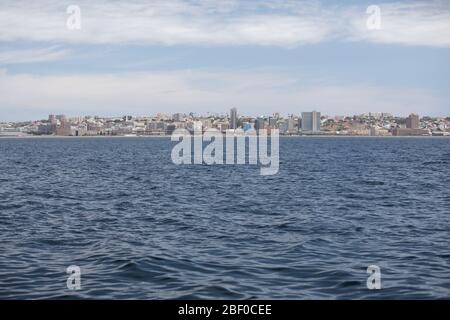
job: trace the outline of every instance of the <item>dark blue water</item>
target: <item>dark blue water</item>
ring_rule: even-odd
[[[0,298],[117,298],[121,299],[210,298],[338,299],[361,298],[450,298],[450,139],[440,138],[281,138],[279,175],[260,176],[258,167],[250,165],[190,165],[175,166],[170,159],[172,143],[166,138],[126,138],[116,139],[86,138],[82,139],[0,139]],[[66,286],[66,268],[71,265],[81,266],[81,291],[69,291]],[[368,290],[366,268],[373,263],[381,268],[382,290]]]

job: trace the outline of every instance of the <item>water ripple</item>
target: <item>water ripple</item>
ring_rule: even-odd
[[[414,299],[450,297],[450,217],[449,213],[450,139],[401,139],[291,138],[281,139],[281,167],[278,175],[263,178],[256,166],[175,166],[170,161],[171,143],[168,139],[118,139],[0,139],[0,299],[59,299],[197,299],[201,298],[256,299],[360,299],[401,298]],[[82,290],[67,291],[65,270],[72,264],[82,268]],[[366,289],[367,265],[379,265],[382,271],[382,291]]]

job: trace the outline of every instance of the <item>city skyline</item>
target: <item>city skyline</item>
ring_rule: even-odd
[[[443,118],[421,117],[413,112],[407,117],[400,117],[387,113],[373,113],[349,116],[334,116],[322,115],[320,111],[314,110],[296,115],[292,114],[284,117],[278,113],[253,117],[239,114],[237,108],[233,107],[229,110],[229,114],[203,115],[175,113],[171,115],[165,114],[158,114],[151,116],[136,116],[128,115],[117,117],[84,116],[70,117],[63,114],[56,115],[52,114],[46,119],[22,122],[0,122],[0,137],[48,135],[59,136],[168,136],[178,129],[184,129],[190,132],[213,129],[223,133],[229,131],[242,132],[266,130],[270,135],[273,129],[281,135],[301,135],[305,134],[336,135],[387,136],[450,136],[450,117]]]
[[[41,117],[35,118],[29,118],[21,120],[12,120],[0,119],[0,123],[21,123],[37,121],[44,121],[53,116],[63,116],[67,118],[93,118],[116,119],[126,117],[138,118],[169,117],[183,117],[214,118],[227,117],[231,120],[231,110],[235,109],[237,118],[263,118],[268,119],[276,115],[281,118],[300,117],[301,119],[303,113],[318,112],[318,117],[335,118],[348,118],[366,116],[380,117],[385,116],[396,118],[403,118],[407,119],[410,115],[415,115],[421,118],[450,118],[450,113],[438,116],[434,116],[429,114],[419,114],[415,112],[408,112],[405,114],[397,114],[389,112],[375,111],[365,112],[361,113],[347,114],[342,113],[330,114],[325,113],[316,108],[298,110],[291,113],[281,113],[275,110],[268,113],[252,114],[240,112],[236,107],[226,109],[215,112],[207,112],[203,113],[193,112],[151,112],[144,114],[137,114],[122,112],[106,114],[88,113],[82,114],[74,112],[72,113],[67,113],[59,112],[46,114]]]
[[[198,112],[158,112],[143,114],[134,114],[125,112],[113,114],[104,114],[88,113],[84,114],[76,113],[65,113],[59,112],[47,114],[40,118],[12,121],[0,119],[0,123],[17,123],[39,121],[44,121],[52,117],[59,117],[63,116],[68,119],[85,118],[94,118],[115,119],[127,117],[130,117],[134,119],[139,118],[167,117],[174,118],[172,117],[214,118],[227,117],[232,120],[232,110],[235,110],[237,119],[242,118],[263,118],[268,119],[276,115],[277,117],[284,118],[297,117],[302,118],[302,114],[316,112],[319,118],[327,117],[328,118],[348,118],[365,116],[368,117],[372,116],[376,118],[386,116],[396,118],[404,118],[406,119],[413,114],[419,118],[450,118],[450,114],[439,116],[434,116],[427,114],[418,114],[414,112],[410,112],[406,114],[397,114],[389,112],[374,111],[365,113],[345,114],[341,113],[333,114],[327,114],[320,111],[320,109],[305,109],[296,112],[283,114],[277,111],[273,111],[265,114],[253,114],[243,113],[235,107],[234,107],[216,112],[196,113]]]
[[[221,3],[209,1],[133,1],[124,5],[103,0],[74,2],[80,10],[80,29],[68,29],[67,24],[74,11],[58,1],[46,0],[39,3],[4,1],[0,4],[0,46],[0,110],[3,121],[17,121],[41,118],[51,113],[80,114],[154,114],[158,112],[204,113],[227,109],[236,105],[243,113],[255,116],[276,111],[284,114],[295,113],[304,109],[320,109],[323,114],[360,114],[376,110],[406,116],[411,112],[445,117],[450,105],[450,6],[444,1],[390,1],[378,3],[381,17],[380,29],[369,29],[366,24],[369,17],[371,1],[338,3],[334,1],[272,1],[255,4],[231,0]]]

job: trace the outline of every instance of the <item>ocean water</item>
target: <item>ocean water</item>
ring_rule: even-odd
[[[170,155],[173,142],[164,138],[144,138],[0,139],[0,299],[179,299],[215,298],[220,299],[397,299],[450,298],[450,138],[331,138],[300,137],[280,139],[280,172],[275,176],[260,176],[259,167],[252,165],[173,165]],[[66,268],[74,264],[81,268],[81,291],[68,291]],[[368,265],[380,266],[382,289],[369,291],[366,286]]]

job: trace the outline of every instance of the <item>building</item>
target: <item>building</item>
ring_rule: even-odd
[[[229,123],[223,122],[218,122],[216,125],[217,128],[220,132],[225,133],[226,131],[226,130],[230,129],[230,127]]]
[[[163,135],[166,130],[165,129],[165,123],[161,121],[151,121],[153,122],[149,122],[146,126],[146,134],[151,135]]]
[[[279,133],[283,135],[288,134],[288,120],[286,119],[281,121],[280,120],[279,127]]]
[[[411,129],[419,129],[420,121],[419,116],[416,114],[410,114],[408,118],[406,120],[406,128]]]
[[[391,134],[389,130],[385,128],[376,127],[372,127],[371,126],[369,135],[372,136],[387,136],[391,135]]]
[[[62,126],[58,126],[56,129],[56,135],[61,136],[70,136],[74,135],[73,132],[72,127],[68,124],[66,124]]]
[[[0,136],[14,137],[19,136],[25,136],[28,134],[24,132],[23,133],[21,128],[9,127],[1,127],[0,125]]]
[[[50,135],[56,133],[57,125],[53,123],[45,123],[47,124],[42,124],[38,125],[37,135]]]
[[[232,108],[230,111],[230,129],[237,129],[237,110],[236,108]]]
[[[168,124],[165,129],[165,134],[167,135],[171,135],[176,129],[176,125],[174,124]]]
[[[259,118],[255,119],[255,129],[256,131],[266,129],[266,126],[264,117],[257,117]]]
[[[290,134],[297,134],[298,132],[297,128],[296,127],[296,122],[293,115],[291,115],[287,120],[287,133]]]
[[[393,131],[393,135],[396,136],[419,136],[430,135],[429,130],[420,129],[406,128],[395,128]]]
[[[207,119],[202,119],[200,120],[202,124],[203,129],[205,130],[211,128],[212,128],[212,120],[209,118],[205,118]]]
[[[302,112],[302,131],[311,132],[319,132],[320,130],[320,119],[321,115],[320,112],[313,111],[311,112]]]
[[[254,124],[252,123],[246,122],[245,124],[244,122],[243,129],[245,131],[254,130]]]
[[[277,124],[278,118],[272,117],[273,116],[269,117],[269,126],[272,128],[276,128],[277,126]]]
[[[181,122],[185,120],[185,118],[183,114],[179,113],[175,113],[172,117],[173,121],[177,122]]]

